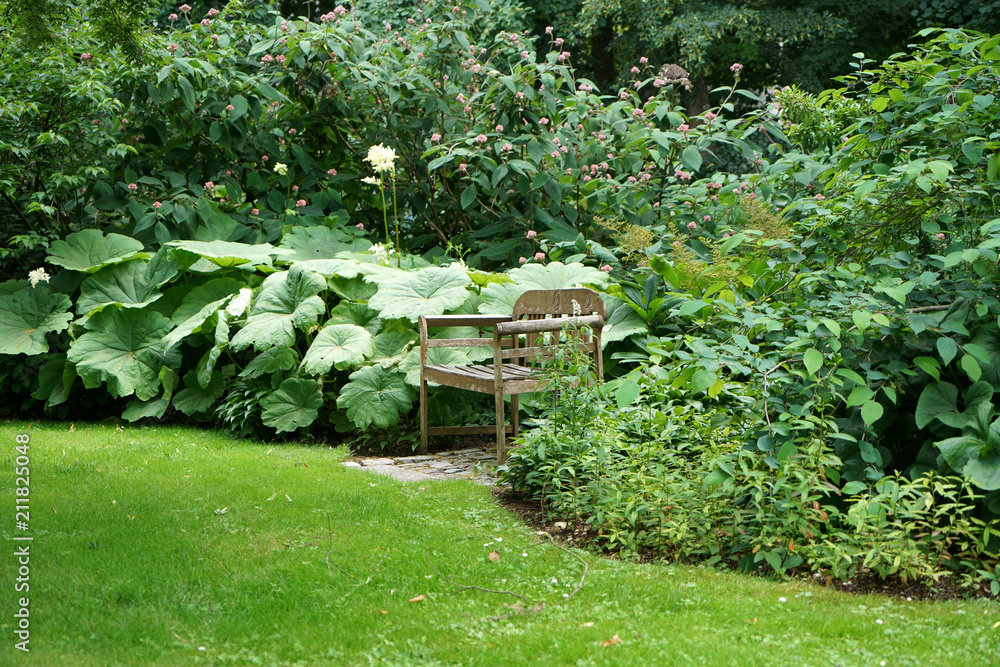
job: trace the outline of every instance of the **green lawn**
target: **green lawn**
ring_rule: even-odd
[[[6,555],[1,559],[0,664],[63,665],[177,665],[200,664],[328,665],[678,665],[975,665],[1000,664],[1000,604],[983,600],[930,603],[843,594],[802,582],[778,582],[695,567],[629,564],[549,545],[491,500],[490,490],[465,482],[403,483],[340,466],[344,449],[236,442],[216,433],[171,427],[139,428],[92,425],[6,423],[0,426],[0,485],[9,517],[1,523]],[[16,576],[15,535],[30,535],[30,654],[15,650]],[[30,433],[30,530],[14,529],[15,435]],[[458,586],[510,591],[526,598],[520,614],[516,597]],[[578,554],[589,568],[580,592],[567,600],[582,578],[583,566]],[[601,645],[617,635],[621,643]]]

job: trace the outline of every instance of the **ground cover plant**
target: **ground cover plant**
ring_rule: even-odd
[[[338,465],[346,450],[236,441],[211,431],[169,426],[145,427],[92,424],[4,422],[0,438],[12,444],[17,434],[29,435],[31,526],[30,590],[31,653],[22,655],[7,640],[0,649],[5,664],[57,665],[322,664],[467,665],[496,664],[497,658],[521,664],[645,665],[652,663],[760,664],[989,664],[996,655],[1000,617],[996,603],[983,600],[931,602],[870,595],[848,595],[813,583],[740,576],[703,567],[615,561],[551,544],[494,503],[489,489],[464,482],[404,483]],[[15,596],[3,595],[0,602],[5,630],[9,635]],[[0,567],[4,581],[13,581],[15,558],[4,558]],[[4,447],[0,463],[9,472],[15,465],[14,447]],[[5,498],[14,493],[12,473],[0,483]],[[8,545],[14,531],[9,523],[1,530]],[[466,587],[514,592],[526,599]]]

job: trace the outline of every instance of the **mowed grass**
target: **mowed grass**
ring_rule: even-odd
[[[9,516],[0,523],[6,554],[1,558],[0,665],[178,665],[203,664],[324,665],[882,665],[1000,665],[1000,604],[985,600],[930,603],[844,594],[800,581],[784,582],[681,565],[631,564],[555,547],[496,504],[487,489],[462,481],[406,484],[340,465],[347,452],[324,447],[237,442],[219,434],[185,428],[7,423],[0,425],[0,487]],[[15,650],[16,564],[13,535],[32,534],[30,570],[30,654]],[[30,530],[14,530],[15,435],[30,434]],[[466,587],[514,592],[526,599]]]

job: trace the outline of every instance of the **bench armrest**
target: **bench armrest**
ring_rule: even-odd
[[[500,337],[510,335],[559,331],[568,326],[583,327],[587,326],[597,330],[603,329],[603,316],[597,315],[556,318],[537,320],[525,320],[500,322],[495,325],[495,335]]]

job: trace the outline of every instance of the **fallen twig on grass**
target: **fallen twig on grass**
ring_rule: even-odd
[[[519,594],[509,591],[487,589],[480,586],[459,584],[447,576],[441,573],[433,564],[430,559],[426,550],[424,551],[425,558],[432,569],[442,578],[454,585],[460,588],[452,594],[465,590],[477,590],[490,593],[508,595],[518,598],[528,603],[528,599]]]

